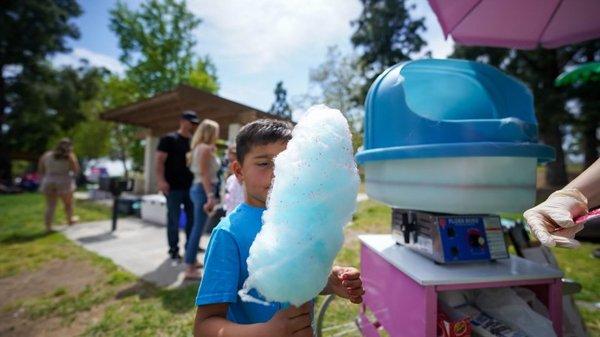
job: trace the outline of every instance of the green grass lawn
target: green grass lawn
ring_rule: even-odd
[[[20,194],[0,197],[0,271],[0,279],[14,277],[36,271],[52,261],[63,260],[75,260],[88,264],[99,272],[98,278],[77,292],[69,292],[68,287],[58,285],[41,296],[27,297],[0,308],[0,312],[24,312],[26,320],[36,320],[43,324],[58,319],[60,328],[76,323],[84,325],[84,329],[77,334],[84,336],[191,336],[194,311],[194,301],[197,285],[171,290],[161,289],[141,281],[132,274],[120,268],[109,260],[87,251],[69,240],[59,232],[45,234],[43,223],[43,197],[38,194]],[[77,202],[75,213],[83,222],[110,218],[110,212],[108,208],[85,202]],[[62,210],[57,213],[57,223],[66,222]]]
[[[109,260],[87,251],[67,239],[60,232],[45,234],[43,224],[43,198],[37,194],[0,196],[0,280],[18,277],[38,270],[53,261],[74,260],[86,263],[100,272],[96,280],[75,292],[61,284],[41,295],[23,298],[0,308],[0,312],[23,312],[26,319],[44,324],[58,318],[61,327],[67,327],[76,323],[85,325],[78,334],[82,336],[191,336],[194,311],[193,299],[198,286],[194,285],[172,290],[160,289],[144,282],[115,265]],[[356,236],[362,233],[389,233],[390,208],[376,202],[367,201],[360,204],[351,224],[345,229],[346,241],[336,260],[336,264],[359,266],[359,243]],[[600,245],[584,244],[579,250],[554,249],[555,254],[567,276],[581,283],[584,290],[576,296],[579,301],[600,302],[600,271],[598,261],[590,257],[591,252]],[[327,335],[353,328],[351,323],[359,307],[337,299],[327,314],[329,324],[338,325],[339,330],[329,330]],[[82,222],[104,219],[109,219],[109,209],[91,203],[77,202],[76,213]],[[600,335],[600,311],[581,310],[593,336]],[[66,222],[61,209],[57,214],[58,223]],[[359,336],[355,331],[346,336]]]
[[[79,256],[85,251],[73,244],[61,234],[56,233],[46,234],[43,224],[44,204],[43,197],[39,194],[0,195],[0,246],[0,278],[13,275],[21,271],[34,269],[42,263],[55,259],[63,259],[73,256]],[[89,203],[78,203],[75,212],[83,222],[109,218],[109,211],[104,207]],[[55,223],[66,223],[66,218],[61,204],[57,209],[55,217]]]

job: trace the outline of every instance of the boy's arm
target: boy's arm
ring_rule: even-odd
[[[255,324],[243,325],[234,323],[226,319],[226,313],[228,305],[229,304],[224,303],[220,304],[216,304],[200,306],[197,309],[194,327],[194,337],[230,337],[245,336],[252,337],[267,336],[268,334],[263,324]]]
[[[311,307],[307,304],[297,308],[293,306],[287,309],[279,311],[271,320],[265,323],[247,324],[237,324],[226,319],[227,303],[198,306],[194,326],[194,337],[236,337],[240,336],[251,337],[274,337],[272,336],[283,337],[291,336],[298,337],[312,337],[311,319],[310,315]]]

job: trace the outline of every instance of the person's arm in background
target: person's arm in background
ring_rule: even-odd
[[[159,150],[156,154],[156,160],[155,167],[156,171],[157,179],[158,190],[166,196],[169,192],[170,187],[165,178],[164,172],[165,164],[168,154],[165,152]]]
[[[194,337],[236,337],[240,336],[251,337],[312,337],[311,316],[311,304],[307,303],[299,307],[290,306],[289,308],[279,311],[268,322],[252,324],[237,324],[226,319],[227,303],[214,304],[199,306],[195,317],[194,332]]]
[[[170,190],[170,186],[166,180],[165,173],[165,165],[168,155],[168,153],[172,151],[173,147],[173,138],[166,136],[160,139],[157,148],[155,163],[155,167],[157,178],[157,185],[159,192],[161,192],[166,196]]]
[[[204,206],[204,210],[208,213],[211,212],[216,203],[213,185],[211,181],[211,177],[209,173],[209,169],[212,153],[212,149],[207,145],[201,144],[194,150],[200,152],[198,157],[201,174],[201,179],[204,190],[207,196],[207,201]]]
[[[584,224],[576,224],[574,219],[588,213],[589,209],[600,205],[600,160],[598,160],[561,190],[556,191],[549,196],[547,200],[533,208],[529,209],[523,214],[532,231],[542,244],[546,246],[555,246],[571,248],[575,248],[579,246],[579,242],[574,239],[576,233],[583,229]]]
[[[73,173],[74,176],[76,176],[79,174],[80,168],[76,155],[73,153],[72,152],[69,156],[69,164],[70,168]]]

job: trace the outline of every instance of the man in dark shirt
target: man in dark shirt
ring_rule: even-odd
[[[199,122],[195,112],[189,110],[182,113],[179,123],[179,128],[176,132],[170,133],[161,138],[157,147],[156,166],[158,189],[166,196],[167,202],[167,233],[169,248],[169,253],[172,259],[181,259],[179,252],[179,232],[178,228],[180,215],[181,205],[185,206],[186,222],[185,228],[186,240],[189,236],[193,225],[193,205],[189,196],[189,190],[193,181],[193,175],[187,166],[186,155],[190,150],[190,140],[196,127]]]

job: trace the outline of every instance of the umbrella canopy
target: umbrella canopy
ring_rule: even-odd
[[[534,49],[540,46],[548,48],[554,48],[595,38],[600,37],[600,0],[447,0],[428,0],[438,19],[446,36],[451,35],[455,41],[461,44],[526,49]]]
[[[591,62],[579,66],[569,71],[567,71],[558,76],[555,81],[555,86],[565,86],[577,83],[596,82],[600,82],[600,62]]]

